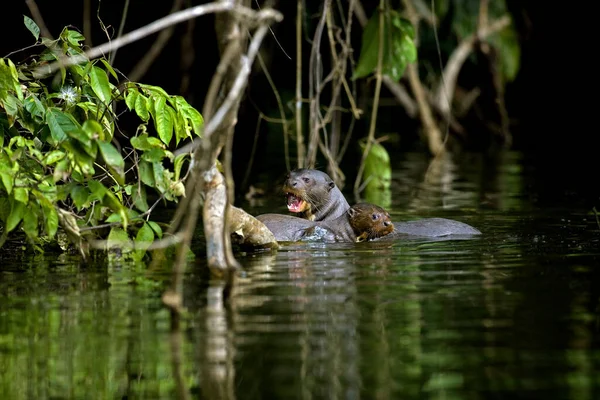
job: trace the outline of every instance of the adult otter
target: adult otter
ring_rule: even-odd
[[[290,172],[283,188],[287,196],[288,211],[297,213],[300,217],[315,221],[330,221],[342,215],[350,206],[341,192],[329,176],[321,171],[309,169],[299,169]],[[402,237],[406,235],[428,237],[438,237],[454,235],[478,235],[482,232],[467,224],[458,221],[442,218],[429,218],[415,221],[401,222],[394,222],[395,229],[391,234],[386,236],[384,240]]]
[[[393,232],[394,226],[387,211],[380,207],[369,203],[359,203],[347,209],[341,216],[331,220],[317,222],[297,217],[278,214],[263,214],[256,217],[273,233],[277,241],[301,241],[350,242],[359,242],[375,239],[384,236]]]
[[[290,212],[297,213],[300,218],[304,218],[313,221],[325,221],[335,219],[343,215],[350,206],[339,189],[328,175],[321,171],[309,169],[298,169],[290,172],[284,184],[283,189],[287,197],[287,207]]]

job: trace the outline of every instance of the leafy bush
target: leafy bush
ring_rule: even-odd
[[[81,43],[84,38],[79,32],[65,27],[58,40],[38,39],[39,31],[35,23],[26,17],[26,25],[45,49],[37,57],[30,57],[28,62],[17,65],[7,58],[0,58],[0,205],[1,247],[11,234],[25,233],[32,243],[54,238],[60,226],[73,242],[81,245],[81,234],[87,234],[92,238],[133,239],[142,247],[163,234],[160,225],[150,219],[153,207],[148,204],[149,194],[152,190],[159,200],[175,202],[185,191],[182,181],[182,167],[188,155],[175,156],[169,150],[170,145],[200,134],[203,122],[202,116],[180,96],[171,96],[159,87],[131,82],[119,83],[118,75],[105,59],[91,60],[61,69],[49,77],[41,76],[35,72],[48,63],[84,53]],[[116,137],[119,104],[124,109],[123,100],[128,111],[136,114],[141,121],[134,134]],[[107,226],[111,229],[97,229],[99,225]]]

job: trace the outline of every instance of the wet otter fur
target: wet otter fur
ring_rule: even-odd
[[[339,189],[328,175],[321,171],[309,169],[298,169],[290,172],[283,186],[283,190],[286,195],[288,211],[299,214],[296,216],[312,221],[317,221],[332,220],[341,216],[351,207]]]
[[[282,190],[286,193],[288,210],[297,213],[299,217],[314,221],[330,221],[336,219],[350,208],[349,204],[331,178],[324,172],[311,169],[299,169],[290,172]],[[468,236],[482,234],[479,230],[465,223],[445,218],[428,218],[420,220],[393,223],[395,227],[394,231],[379,240],[391,240],[408,236],[434,237],[455,236]]]
[[[256,217],[274,234],[276,240],[284,242],[305,241],[346,242],[360,242],[375,239],[384,236],[393,232],[394,226],[386,210],[378,206],[368,203],[359,203],[349,208],[342,215],[332,220],[326,221],[313,221],[292,216],[277,214],[263,214]]]

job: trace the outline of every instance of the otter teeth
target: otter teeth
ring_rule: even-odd
[[[300,212],[301,207],[303,200],[300,198],[288,192],[287,197],[287,206],[289,211],[294,212]]]

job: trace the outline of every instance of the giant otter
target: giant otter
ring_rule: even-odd
[[[350,207],[343,195],[329,176],[321,171],[310,169],[298,169],[290,172],[283,188],[286,194],[288,210],[297,214],[301,217],[314,221],[330,221],[339,217]],[[429,218],[415,221],[401,222],[394,222],[395,229],[391,234],[386,236],[385,240],[406,236],[439,237],[453,235],[478,235],[482,232],[467,224],[458,221],[442,218]]]
[[[335,219],[343,215],[350,206],[339,189],[330,177],[325,173],[317,170],[307,169],[298,169],[290,172],[284,184],[283,189],[287,199],[287,207],[290,212],[297,213],[300,218],[304,218],[313,221],[325,221]]]
[[[380,207],[369,203],[359,203],[347,209],[345,213],[332,220],[318,222],[292,216],[277,214],[263,214],[256,217],[273,233],[277,241],[301,241],[350,242],[359,242],[375,239],[393,233],[394,227],[387,211]]]

